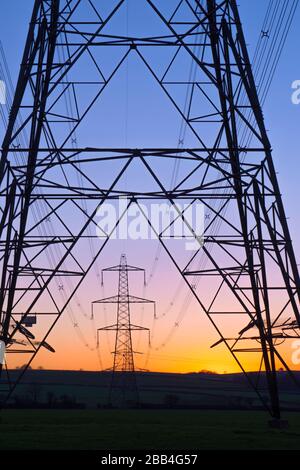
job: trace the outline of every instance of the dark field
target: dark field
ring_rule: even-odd
[[[285,429],[274,429],[269,427],[268,422],[270,418],[267,412],[261,410],[261,404],[241,374],[220,375],[203,373],[179,374],[138,373],[141,409],[123,410],[106,409],[110,373],[63,371],[29,370],[10,401],[11,409],[0,411],[0,449],[83,449],[107,450],[114,449],[195,449],[291,449],[300,450],[300,422],[299,389],[292,384],[285,373],[279,373],[281,404],[284,410],[283,419],[289,420],[289,427]],[[261,380],[262,390],[264,386],[264,376]]]
[[[141,405],[145,407],[158,408],[179,408],[256,410],[261,408],[261,403],[257,396],[250,387],[242,374],[229,374],[223,375],[204,373],[176,374],[157,373],[137,373],[137,379]],[[23,380],[18,386],[11,400],[12,406],[27,407],[47,407],[56,408],[64,402],[68,408],[73,403],[88,409],[107,406],[108,396],[108,390],[111,377],[110,373],[105,373],[81,371],[29,370],[25,375]],[[286,373],[278,373],[282,409],[293,411],[300,410],[300,389],[295,386]],[[260,389],[264,397],[265,381],[263,375],[260,379]],[[295,373],[300,382],[300,372]],[[10,371],[12,378],[16,371]],[[256,381],[255,373],[252,378]]]
[[[284,430],[270,429],[268,425],[268,416],[265,412],[249,411],[157,410],[7,410],[2,412],[0,427],[0,449],[78,449],[133,449],[244,449],[300,449],[300,413],[285,413],[284,418],[289,420],[289,428]]]

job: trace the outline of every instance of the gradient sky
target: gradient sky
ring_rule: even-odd
[[[212,350],[208,347],[218,339],[217,334],[204,316],[200,314],[195,300],[191,299],[186,309],[185,304],[187,290],[184,285],[179,292],[175,304],[170,305],[181,281],[166,254],[162,253],[158,266],[147,288],[143,288],[142,278],[132,277],[132,294],[156,300],[159,319],[153,325],[151,308],[146,306],[144,312],[140,307],[132,310],[134,323],[152,327],[152,346],[149,357],[145,355],[138,359],[138,366],[157,371],[169,371],[184,372],[208,369],[220,372],[238,371],[238,367],[226,351],[221,347]],[[300,253],[299,221],[298,210],[300,165],[299,161],[300,107],[291,103],[291,83],[300,78],[297,26],[300,20],[300,14],[298,10],[264,108],[265,119],[273,149],[273,153],[296,253]],[[111,93],[104,97],[103,110],[107,124],[101,135],[103,141],[115,138],[115,146],[132,146],[151,141],[145,129],[152,124],[152,132],[157,134],[158,141],[167,145],[179,132],[179,123],[166,106],[166,115],[155,122],[155,99],[151,107],[148,101],[148,112],[142,126],[135,118],[143,112],[143,96],[147,94],[148,86],[147,78],[141,81],[138,77],[139,68],[135,63],[121,73],[120,81],[113,84]],[[111,274],[104,291],[91,279],[94,288],[79,292],[81,309],[75,309],[76,319],[85,338],[76,331],[68,314],[64,315],[49,340],[56,350],[56,355],[42,350],[34,362],[34,367],[99,370],[99,362],[95,347],[95,328],[114,322],[115,313],[113,307],[109,307],[106,312],[97,308],[94,324],[89,320],[91,300],[115,294],[118,280]],[[11,0],[1,5],[0,35],[14,84],[16,79],[32,7],[33,0]],[[251,58],[259,35],[268,0],[239,0],[240,12]],[[122,247],[128,254],[128,263],[147,268],[150,273],[158,242],[148,242],[146,256],[143,242],[129,242]],[[112,240],[109,250],[105,252],[99,262],[100,268],[119,263],[120,246]],[[103,333],[100,339],[102,363],[105,368],[111,365],[110,351],[113,347],[113,337]],[[129,28],[140,19],[137,12],[132,7],[133,0],[129,0]],[[136,350],[147,352],[147,336],[140,335],[136,341]],[[247,369],[252,370],[257,367],[257,357],[247,357]],[[170,337],[170,331],[181,311],[185,311],[179,326]],[[117,135],[112,125],[117,107],[119,116],[116,126],[119,130]],[[169,123],[161,129],[161,120]],[[287,348],[286,354],[287,360],[292,352]],[[124,98],[124,86],[128,91]],[[128,116],[126,125],[124,115]],[[4,135],[2,126],[0,136]]]

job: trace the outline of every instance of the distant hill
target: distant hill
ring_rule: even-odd
[[[261,404],[254,391],[250,388],[244,375],[240,373],[228,374],[215,374],[210,372],[190,373],[185,374],[146,372],[136,372],[141,405],[147,407],[208,408],[213,409],[260,408]],[[16,389],[11,401],[14,405],[23,406],[60,406],[71,407],[80,406],[89,408],[104,407],[107,403],[108,391],[111,378],[111,372],[47,370],[28,370],[23,379]],[[283,408],[300,409],[300,391],[286,372],[279,372],[278,378]],[[264,374],[260,374],[260,389],[264,390],[266,383]],[[253,372],[248,374],[252,380],[257,381],[259,373]],[[12,379],[19,372],[11,369],[10,374]],[[294,373],[300,384],[300,371]]]

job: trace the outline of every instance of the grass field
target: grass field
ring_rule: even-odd
[[[268,428],[268,416],[265,412],[249,411],[206,411],[184,410],[25,410],[5,410],[1,412],[0,433],[0,449],[4,450],[25,449],[92,449],[99,450],[128,449],[132,450],[145,449],[288,449],[300,449],[300,413],[286,413],[284,418],[289,420],[289,428],[282,430]]]

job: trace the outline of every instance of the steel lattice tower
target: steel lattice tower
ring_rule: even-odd
[[[126,255],[122,253],[119,265],[104,269],[101,273],[110,271],[115,272],[119,272],[118,297],[111,297],[99,300],[93,302],[93,305],[100,304],[117,303],[117,323],[109,326],[98,329],[98,331],[116,331],[113,365],[111,382],[109,393],[109,404],[115,406],[120,406],[124,407],[129,405],[137,406],[139,402],[139,396],[135,372],[134,355],[132,340],[132,331],[149,331],[149,329],[141,326],[135,325],[131,323],[130,308],[130,304],[141,304],[150,303],[154,305],[154,316],[155,314],[155,305],[153,301],[138,297],[129,295],[128,272],[146,272],[142,269],[137,267],[127,265]]]
[[[3,142],[0,169],[1,216],[0,220],[1,250],[0,310],[1,314],[0,351],[5,350],[7,359],[2,380],[10,396],[25,371],[11,381],[9,373],[9,354],[27,354],[28,366],[42,347],[50,349],[46,339],[67,308],[113,233],[103,231],[101,240],[94,233],[97,211],[107,200],[114,204],[120,197],[127,198],[126,210],[135,205],[143,212],[142,205],[162,200],[184,218],[180,203],[204,205],[208,218],[204,233],[199,235],[189,224],[190,234],[197,241],[204,234],[205,244],[183,261],[181,247],[173,248],[165,237],[165,228],[156,228],[145,212],[145,217],[172,261],[183,281],[198,303],[200,312],[208,317],[219,337],[214,346],[225,347],[238,364],[272,416],[281,417],[276,369],[280,365],[289,371],[286,355],[280,344],[299,337],[300,282],[298,268],[272,157],[272,152],[255,83],[236,0],[137,0],[136,7],[145,9],[149,18],[141,30],[136,23],[136,33],[120,34],[119,22],[114,19],[124,11],[125,0],[98,1],[78,0],[35,0],[9,121]],[[149,148],[102,148],[96,129],[87,141],[76,140],[100,118],[98,102],[129,57],[139,62],[184,122],[188,133],[188,145],[178,142],[165,148],[153,145]],[[245,371],[245,358],[248,354],[259,358],[258,370],[265,373],[254,377]],[[122,178],[133,168],[139,168],[139,177],[131,178],[129,188]],[[29,331],[25,323],[33,313],[38,318],[38,326]],[[87,255],[86,239],[95,241],[93,254]],[[170,166],[173,162],[178,168],[176,180],[170,179]],[[200,292],[192,287],[198,277],[203,285]],[[194,74],[190,75],[185,64],[193,62]],[[158,113],[164,105],[157,103]],[[151,31],[152,17],[156,26]],[[66,223],[65,214],[72,215]],[[181,99],[188,90],[187,100]]]

